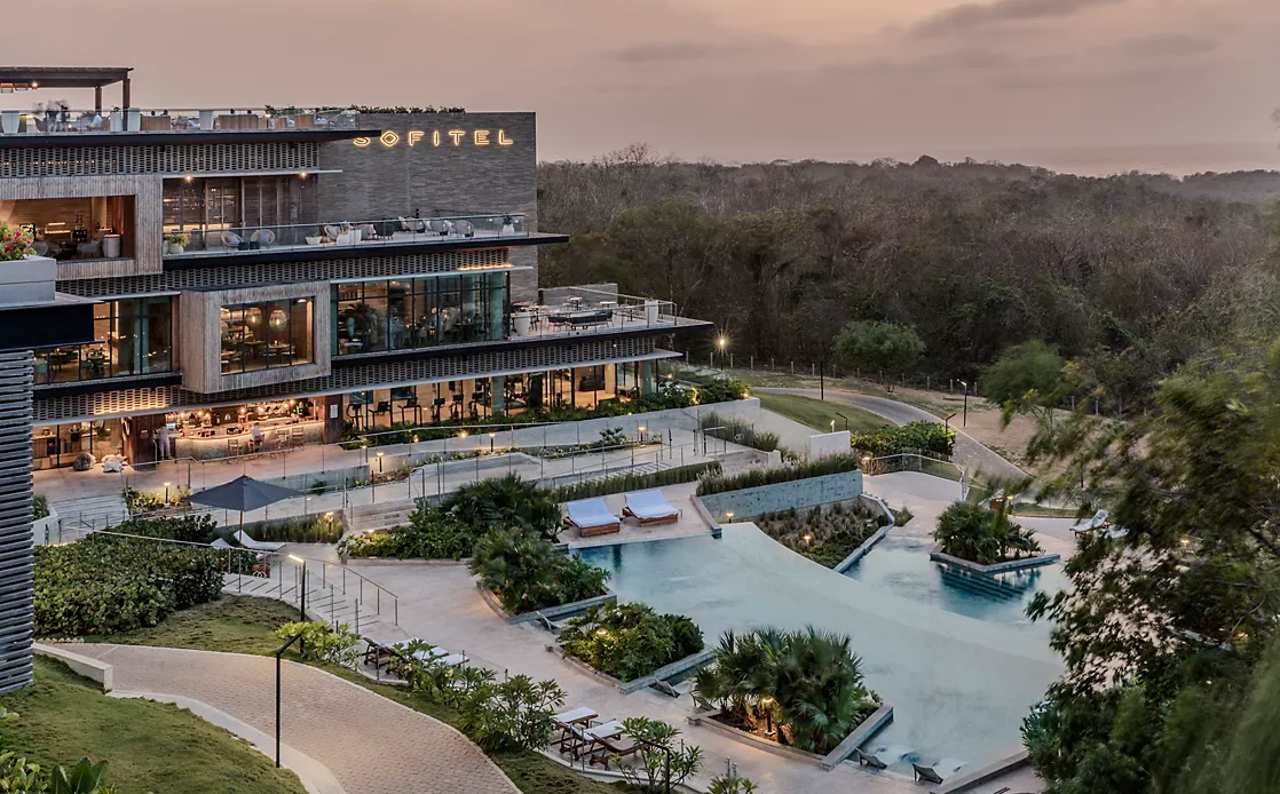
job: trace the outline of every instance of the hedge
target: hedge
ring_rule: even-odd
[[[643,490],[690,482],[705,476],[712,477],[721,475],[721,466],[718,460],[706,463],[692,464],[639,475],[631,474],[619,475],[557,487],[551,491],[552,498],[560,503],[609,494]]]
[[[707,477],[700,480],[697,491],[698,496],[762,486],[802,479],[857,470],[859,466],[859,458],[853,455],[841,455],[824,458],[817,461],[778,468],[752,469],[733,476],[719,476]]]
[[[916,421],[900,426],[890,426],[869,432],[851,434],[851,447],[878,456],[884,456],[908,453],[928,454],[949,459],[953,453],[955,440],[955,431],[941,423],[929,421]]]
[[[34,628],[37,637],[62,637],[116,633],[156,625],[173,612],[217,599],[222,588],[225,561],[220,551],[195,547],[103,535],[94,535],[65,546],[42,546],[35,549]]]

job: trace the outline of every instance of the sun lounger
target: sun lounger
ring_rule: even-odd
[[[670,504],[659,489],[650,489],[626,494],[624,498],[625,505],[624,514],[634,517],[643,525],[677,522],[681,511]]]
[[[553,723],[560,732],[558,741],[560,751],[565,752],[571,743],[576,743],[578,739],[575,735],[575,730],[581,730],[590,724],[591,720],[598,717],[598,713],[589,707],[584,706],[571,709],[553,716]]]
[[[210,545],[211,548],[220,550],[224,550],[234,548],[233,546],[221,538],[216,538]]]
[[[943,783],[943,779],[935,770],[930,767],[921,766],[914,763],[912,765],[916,782],[925,782],[935,784],[939,784]]]
[[[260,542],[255,540],[243,530],[237,530],[233,537],[242,547],[256,551],[271,552],[277,552],[286,545],[282,543]]]
[[[640,750],[640,744],[634,741],[622,739],[620,734],[597,738],[588,758],[589,765],[601,764],[602,768],[607,770],[611,761],[618,760],[634,755]]]
[[[1109,528],[1111,524],[1108,511],[1104,509],[1100,509],[1090,518],[1082,520],[1071,526],[1071,531],[1075,533],[1084,533],[1091,532],[1096,530]]]
[[[860,766],[864,766],[873,769],[882,770],[887,768],[887,764],[880,759],[873,753],[869,753],[856,749],[854,751]]]
[[[581,537],[588,537],[618,532],[620,528],[620,519],[610,511],[603,498],[592,498],[566,503],[566,522],[577,529]]]

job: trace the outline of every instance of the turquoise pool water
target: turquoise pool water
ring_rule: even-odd
[[[894,767],[908,772],[912,760],[935,766],[944,776],[963,766],[972,769],[1016,747],[1021,719],[1062,669],[1047,643],[1048,628],[1019,618],[1020,602],[1062,574],[1046,570],[1015,597],[999,598],[929,578],[927,550],[889,538],[846,577],[787,551],[751,525],[726,525],[722,540],[704,537],[583,549],[581,557],[612,572],[612,586],[625,599],[645,601],[659,610],[686,613],[698,621],[711,645],[723,631],[769,625],[797,629],[809,624],[850,635],[869,684],[895,707],[895,720],[865,745]]]

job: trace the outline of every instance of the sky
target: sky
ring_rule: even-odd
[[[540,159],[588,159],[639,141],[660,155],[722,161],[913,159],[926,153],[947,161],[962,158],[1027,162],[1091,174],[1138,169],[1176,172],[1280,166],[1280,130],[1271,115],[1280,104],[1280,0],[519,0],[202,0],[9,0],[30,4],[42,35],[7,36],[2,60],[11,64],[134,65],[134,104],[146,107],[350,104],[459,105],[474,110],[535,110],[538,114]],[[45,91],[0,97],[0,107],[28,107],[33,99],[67,98],[75,107],[92,101],[89,92]]]

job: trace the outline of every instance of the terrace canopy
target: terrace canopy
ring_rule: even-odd
[[[93,88],[95,93],[95,111],[102,110],[102,87],[117,83],[121,84],[122,95],[121,108],[131,107],[129,74],[133,67],[79,67],[43,66],[0,66],[0,94],[21,90],[34,90],[44,88]]]

